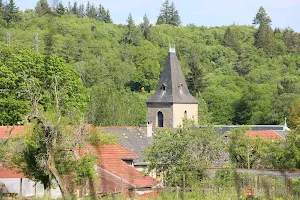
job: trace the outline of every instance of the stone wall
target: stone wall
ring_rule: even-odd
[[[168,103],[148,103],[147,106],[147,122],[152,122],[153,126],[157,127],[158,123],[157,118],[157,114],[159,111],[163,113],[164,127],[167,127],[172,128],[173,126],[173,105]]]

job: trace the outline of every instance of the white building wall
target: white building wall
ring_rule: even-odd
[[[198,121],[198,104],[173,104],[173,128],[177,128],[181,126],[183,122],[183,120],[185,116],[185,110],[187,113],[187,119],[192,120],[194,120],[197,125]]]
[[[35,197],[33,196],[40,197],[44,197],[44,187],[42,183],[39,183],[35,184],[35,182],[31,180],[26,178],[22,178],[22,194],[19,192],[21,192],[20,187],[21,189],[21,178],[0,178],[0,183],[1,183],[5,184],[6,188],[7,188],[9,193],[13,193],[23,197]],[[59,188],[58,186],[56,187],[51,189],[51,197],[54,199],[60,198],[61,197],[61,193]],[[58,185],[54,183],[53,185]]]

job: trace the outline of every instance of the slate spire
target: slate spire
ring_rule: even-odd
[[[160,79],[159,83],[157,87],[156,92],[146,103],[166,103],[187,104],[198,104],[198,101],[190,94],[184,77],[180,67],[178,58],[176,54],[175,48],[170,47],[168,55],[163,71],[161,72]]]

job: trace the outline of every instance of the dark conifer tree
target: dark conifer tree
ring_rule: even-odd
[[[169,10],[169,16],[170,20],[169,24],[175,26],[179,26],[181,24],[180,17],[178,11],[179,10],[176,10],[174,2],[172,2],[170,7]]]
[[[19,14],[18,16],[19,9],[16,5],[14,1],[15,0],[10,0],[9,3],[3,6],[3,19],[8,23],[14,21],[19,21],[20,19]]]
[[[77,2],[74,2],[72,9],[72,14],[78,15],[79,11],[78,10]]]
[[[175,6],[174,2],[173,2],[170,4],[169,0],[165,0],[160,11],[160,15],[159,15],[157,20],[157,24],[167,24],[171,25],[178,26],[181,24],[180,17],[178,11]]]
[[[35,11],[38,16],[42,16],[46,14],[51,12],[49,5],[47,0],[39,0],[36,5],[35,7]]]
[[[234,29],[234,25],[233,27],[228,27],[226,30],[223,40],[223,45],[224,45],[231,48],[237,52],[239,51],[239,41],[240,37],[238,31]]]
[[[149,20],[146,14],[145,14],[143,18],[143,21],[139,26],[142,32],[144,38],[147,39],[148,39],[149,31],[152,25],[151,25]]]
[[[109,11],[107,8],[105,15],[104,22],[107,23],[113,23],[112,18],[111,20],[111,16]]]
[[[85,9],[84,4],[80,4],[78,8],[78,12],[77,16],[80,18],[84,18],[85,16]]]
[[[262,48],[267,51],[269,51],[271,42],[272,41],[273,31],[271,27],[271,22],[272,22],[270,18],[263,7],[260,7],[253,21],[254,26],[255,25],[259,25],[259,27],[255,34],[255,46],[258,48]]]
[[[62,2],[60,1],[58,5],[56,6],[55,10],[56,14],[60,15],[64,15],[66,12],[66,10]]]

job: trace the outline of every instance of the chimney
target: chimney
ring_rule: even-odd
[[[147,137],[153,137],[152,128],[152,122],[147,122]]]

